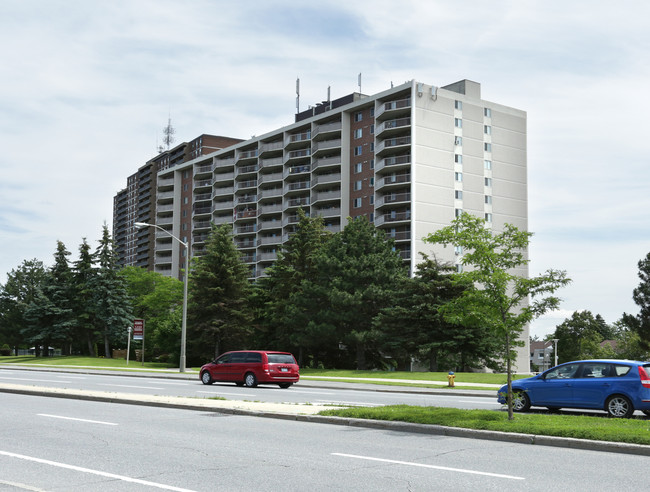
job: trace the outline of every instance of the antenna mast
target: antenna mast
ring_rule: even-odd
[[[169,117],[167,126],[163,128],[163,142],[166,146],[166,150],[170,150],[171,144],[175,141],[174,137],[175,131],[171,124],[171,117]]]

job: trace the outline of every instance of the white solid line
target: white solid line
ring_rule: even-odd
[[[196,492],[191,490],[158,483],[110,473],[66,464],[43,459],[13,453],[4,451],[0,451],[0,455],[48,465],[52,466],[90,474],[123,481],[168,490],[179,492]]]
[[[483,472],[465,469],[454,468],[410,462],[401,461],[386,459],[339,453],[331,453],[332,455],[337,456],[361,459],[366,460],[397,464],[420,467],[463,473],[472,474],[517,480],[525,480],[525,478],[521,477],[499,474],[487,472]]]
[[[103,383],[99,383],[100,386],[104,386],[119,387],[127,388],[146,389],[159,390],[163,390],[164,388],[157,387],[143,386],[127,385],[111,384]]]
[[[0,379],[16,380],[23,381],[37,382],[58,383],[70,383],[71,381],[52,380],[40,379],[21,378],[15,377],[8,377],[0,376]]]
[[[52,418],[56,418],[60,419],[77,421],[82,422],[99,424],[116,426],[119,424],[109,422],[99,421],[84,419],[76,418],[61,416],[46,414],[36,414],[39,416]]]
[[[253,393],[245,393],[247,394],[241,393],[237,393],[219,392],[201,391],[197,391],[197,393],[208,394],[218,396],[255,396],[255,394]]]
[[[37,488],[24,484],[22,484],[14,482],[10,482],[2,480],[0,480],[0,485],[8,485],[19,489],[32,491],[33,492],[48,492],[43,489]]]

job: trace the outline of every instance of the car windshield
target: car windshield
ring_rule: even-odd
[[[292,355],[288,354],[267,354],[269,363],[284,364],[295,364],[295,361]]]

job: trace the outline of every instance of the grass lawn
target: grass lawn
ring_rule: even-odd
[[[117,359],[97,357],[81,357],[71,356],[49,357],[19,356],[2,356],[0,359],[0,364],[22,364],[52,366],[67,366],[90,367],[96,367],[122,369],[122,368],[137,369],[165,369],[174,367],[166,363],[145,362],[143,368],[142,363],[130,359],[128,367],[125,359]]]
[[[516,414],[514,420],[508,421],[506,412],[498,412],[487,410],[466,410],[436,407],[419,407],[403,405],[394,405],[382,407],[360,407],[336,410],[325,410],[319,414],[324,415],[368,419],[396,421],[472,429],[486,430],[606,441],[650,445],[650,419],[644,417],[629,419],[618,419],[595,416],[545,414]]]

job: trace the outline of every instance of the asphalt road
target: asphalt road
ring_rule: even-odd
[[[473,391],[467,396],[457,393],[450,394],[448,390],[436,391],[422,389],[360,384],[333,383],[304,380],[288,389],[281,389],[276,386],[259,386],[255,388],[238,387],[233,384],[219,383],[204,386],[198,379],[198,375],[172,378],[156,377],[152,374],[137,376],[137,374],[121,375],[101,374],[89,374],[81,372],[30,371],[17,369],[1,369],[0,374],[0,383],[20,384],[26,386],[38,386],[96,391],[203,398],[222,397],[231,400],[245,400],[284,403],[308,403],[321,405],[325,404],[355,406],[377,406],[393,404],[404,404],[426,406],[438,406],[468,409],[500,409],[501,405],[496,403],[496,391]]]
[[[0,491],[96,491],[191,490],[197,491],[282,490],[290,491],[383,490],[500,490],[517,488],[534,491],[563,490],[643,490],[647,488],[647,457],[630,455],[420,434],[164,408],[157,408],[21,395],[2,394],[0,437]]]

